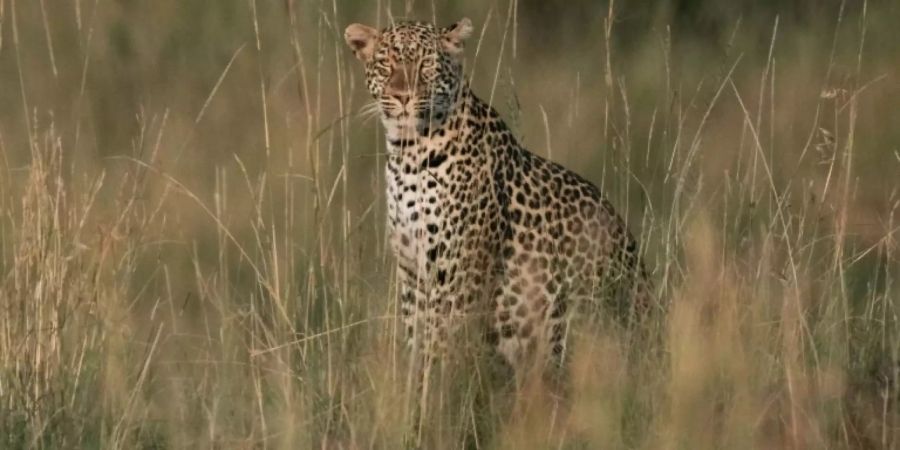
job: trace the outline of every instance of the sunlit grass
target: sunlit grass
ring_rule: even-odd
[[[361,69],[347,53],[339,33],[351,13],[375,24],[376,6],[321,2],[224,2],[216,9],[189,2],[135,3],[76,2],[56,10],[47,2],[0,2],[0,448],[398,448],[418,434],[426,448],[894,448],[900,443],[899,224],[900,133],[896,128],[898,50],[888,5],[852,5],[820,24],[779,20],[738,22],[714,44],[663,25],[641,34],[608,17],[617,10],[597,7],[599,28],[548,50],[520,18],[527,8],[515,2],[488,6],[473,1],[454,7],[421,3],[412,11],[422,17],[465,13],[485,29],[467,51],[475,90],[496,105],[532,151],[561,162],[601,185],[639,236],[658,294],[672,305],[667,319],[653,326],[657,346],[641,347],[603,311],[577,320],[562,399],[533,384],[517,390],[508,370],[471,338],[437,367],[421,428],[412,424],[416,398],[397,324],[392,259],[385,245],[382,185],[383,144],[377,121],[368,120]]]

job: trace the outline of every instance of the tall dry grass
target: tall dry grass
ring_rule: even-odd
[[[894,448],[900,445],[898,178],[897,81],[896,6],[883,3],[841,4],[834,14],[814,23],[748,15],[713,42],[672,26],[662,11],[642,30],[616,5],[597,6],[566,29],[538,30],[525,2],[438,4],[425,2],[223,1],[214,8],[201,2],[0,2],[0,448],[400,448],[417,432],[427,448]],[[351,20],[387,23],[389,13],[451,21],[465,13],[484,27],[469,49],[468,66],[476,91],[496,104],[529,147],[573,168],[603,187],[639,234],[659,294],[672,302],[659,349],[635,350],[624,332],[601,313],[577,321],[565,402],[509,386],[509,372],[480,349],[457,352],[441,364],[420,430],[410,423],[416,398],[407,381],[406,355],[398,338],[392,261],[384,242],[381,169],[385,155],[378,125],[356,115],[366,98],[360,69],[344,49],[340,33]]]

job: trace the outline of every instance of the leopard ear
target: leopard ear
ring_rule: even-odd
[[[445,50],[452,55],[458,55],[462,53],[464,46],[464,41],[471,36],[474,29],[470,18],[464,18],[454,24],[447,27],[442,30],[442,43]]]
[[[344,35],[346,43],[354,52],[357,58],[365,62],[369,61],[372,57],[374,53],[379,33],[376,29],[357,23],[355,23],[348,26],[345,31]]]

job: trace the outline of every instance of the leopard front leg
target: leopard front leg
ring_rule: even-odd
[[[441,307],[445,302],[442,298],[448,294],[438,292],[434,289],[428,289],[423,286],[425,282],[410,276],[400,276],[399,289],[400,311],[404,328],[406,344],[411,354],[431,360],[436,359],[445,348],[448,331],[447,319],[444,315]]]
[[[419,443],[427,417],[429,394],[432,390],[434,367],[446,351],[446,343],[448,332],[448,322],[439,307],[445,302],[439,297],[442,293],[426,288],[427,284],[421,278],[405,272],[401,269],[399,280],[399,306],[405,333],[405,338],[409,353],[409,364],[407,370],[407,391],[410,396],[408,414],[415,442]]]

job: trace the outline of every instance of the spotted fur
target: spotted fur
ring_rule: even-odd
[[[464,40],[472,33],[471,21],[465,19],[445,29],[423,22],[399,22],[380,31],[354,23],[344,34],[349,45],[365,64],[366,86],[378,103],[389,150],[386,167],[387,209],[390,243],[398,262],[401,308],[410,346],[429,355],[439,354],[456,328],[473,318],[488,316],[487,334],[510,363],[518,367],[531,355],[555,355],[558,360],[565,354],[568,321],[577,302],[611,296],[625,299],[633,311],[649,307],[649,288],[634,238],[598,188],[572,171],[523,149],[496,111],[471,91],[461,71]]]

